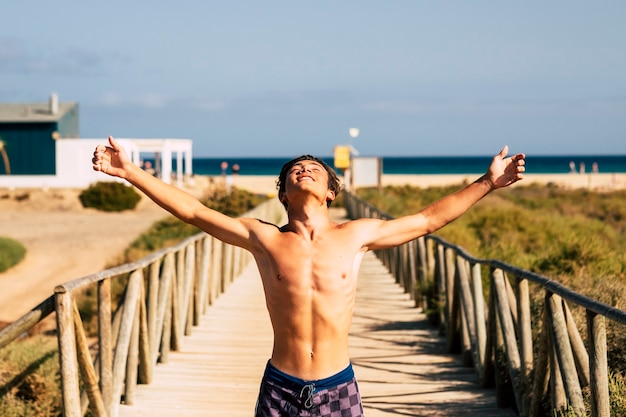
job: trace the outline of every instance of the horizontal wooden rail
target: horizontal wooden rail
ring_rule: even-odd
[[[166,248],[135,262],[109,269],[57,286],[52,295],[15,322],[0,331],[0,348],[13,342],[51,313],[56,311],[63,409],[65,417],[81,417],[89,410],[94,417],[113,417],[118,415],[120,402],[132,406],[136,384],[150,384],[156,363],[167,363],[170,350],[184,349],[184,336],[189,335],[208,306],[225,291],[252,258],[248,252],[220,241],[204,233],[199,233],[174,246]],[[98,325],[96,358],[92,357],[83,325],[76,303],[76,297],[85,290],[95,286],[98,297],[97,303]],[[285,210],[276,198],[262,204],[244,215],[277,224],[285,222]],[[123,291],[119,296],[112,293],[112,284],[115,280],[123,286]]]
[[[552,412],[566,410],[576,416],[608,417],[610,413],[608,381],[607,349],[605,323],[606,319],[626,325],[626,312],[615,308],[576,292],[547,277],[521,269],[498,260],[476,258],[459,247],[436,236],[428,235],[400,247],[378,251],[378,255],[396,278],[414,298],[416,306],[422,307],[438,319],[441,334],[447,338],[449,351],[463,354],[464,363],[475,368],[479,382],[486,387],[495,385],[500,407],[513,407],[520,416],[543,416],[543,403],[550,403]],[[345,204],[350,218],[368,217],[386,219],[392,218],[351,193],[345,193]],[[588,344],[586,348],[570,311],[569,304],[585,309]],[[531,316],[530,283],[535,291],[544,291],[543,315],[538,318]],[[585,410],[582,393],[583,387],[589,387],[591,394],[591,410]],[[532,328],[539,329],[539,347],[533,347]],[[483,269],[488,272],[488,295],[483,289]],[[425,298],[428,288],[434,288],[429,299]]]

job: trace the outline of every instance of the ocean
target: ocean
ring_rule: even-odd
[[[383,174],[483,174],[489,166],[492,156],[472,156],[468,157],[456,156],[435,156],[431,157],[419,156],[381,156]],[[605,155],[531,156],[527,155],[526,160],[527,173],[538,174],[551,174],[570,173],[573,167],[577,172],[592,172],[596,166],[598,173],[626,173],[626,155]],[[228,173],[232,172],[232,166],[238,164],[240,175],[278,175],[282,166],[290,158],[257,158],[247,157],[243,158],[228,157],[224,158],[193,158],[193,174],[211,176],[221,175],[221,162],[228,162]],[[334,162],[333,157],[321,158],[332,167]]]

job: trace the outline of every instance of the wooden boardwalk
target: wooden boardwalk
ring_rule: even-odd
[[[362,395],[366,417],[401,416],[516,416],[511,409],[497,409],[495,391],[479,388],[474,368],[462,367],[459,356],[446,354],[445,342],[427,322],[424,315],[414,308],[412,302],[372,253],[367,253],[360,271],[354,319],[350,339],[352,360]],[[182,417],[209,416],[252,417],[261,377],[272,348],[272,331],[266,310],[260,278],[255,266],[251,264],[245,271],[211,307],[191,335],[185,338],[180,352],[170,352],[169,363],[156,366],[153,384],[138,386],[133,405],[120,405],[120,416],[147,417],[173,416]]]

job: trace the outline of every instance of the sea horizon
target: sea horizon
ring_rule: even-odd
[[[486,170],[493,156],[380,156],[383,174],[413,175],[418,174],[430,175],[447,174],[481,174]],[[595,172],[602,173],[626,173],[626,155],[591,155],[527,156],[526,161],[527,174],[548,174],[585,173]],[[192,172],[196,175],[216,176],[223,175],[222,166],[224,162],[228,165],[224,173],[231,174],[235,165],[239,175],[278,175],[283,164],[292,158],[289,157],[195,157],[192,161]],[[334,168],[334,158],[330,156],[321,156],[322,160]]]

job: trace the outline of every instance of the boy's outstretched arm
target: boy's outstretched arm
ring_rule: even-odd
[[[126,152],[113,138],[109,136],[109,146],[99,145],[95,149],[92,161],[94,170],[102,172],[106,174],[124,179],[139,189],[157,204],[183,221],[192,224],[223,241],[243,247],[248,247],[250,233],[244,219],[235,219],[208,208],[193,196],[176,187],[169,185],[140,168],[131,161]]]
[[[366,245],[370,249],[376,249],[399,245],[439,229],[458,218],[477,202],[493,190],[508,186],[522,179],[525,168],[525,155],[521,153],[507,157],[508,146],[504,146],[500,153],[494,156],[486,174],[462,189],[431,204],[416,214],[402,217],[392,220],[378,222],[369,233],[371,237]]]

